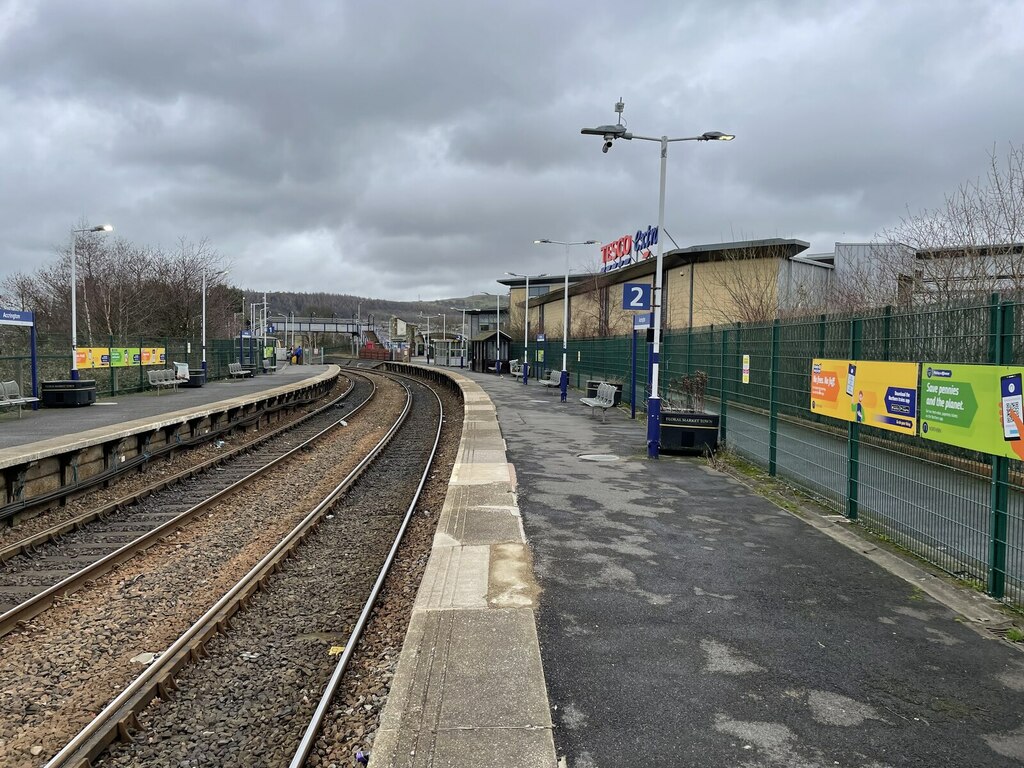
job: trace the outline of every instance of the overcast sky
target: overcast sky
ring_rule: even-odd
[[[494,281],[506,271],[562,273],[564,250],[532,244],[535,238],[608,241],[657,223],[659,156],[656,143],[620,141],[603,155],[600,137],[580,136],[580,127],[616,122],[613,105],[622,96],[629,130],[642,135],[692,136],[711,129],[735,133],[735,142],[675,143],[669,151],[666,228],[681,246],[762,237],[795,237],[811,242],[811,252],[832,251],[834,241],[867,241],[906,211],[934,206],[960,183],[984,173],[988,152],[1024,142],[1024,0],[895,2],[719,0],[713,3],[442,0],[375,2],[287,2],[0,0],[0,276],[48,263],[76,222],[113,223],[119,234],[138,244],[172,247],[180,236],[207,241],[231,263],[229,282],[250,289],[336,292],[395,299],[440,298],[499,288]],[[596,247],[572,252],[572,271],[600,260]]]

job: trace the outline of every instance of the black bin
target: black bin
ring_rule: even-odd
[[[74,407],[87,406],[95,403],[97,398],[96,380],[80,379],[78,380],[61,380],[45,381],[41,383],[41,399],[43,407]]]
[[[181,381],[178,387],[189,388],[198,388],[203,386],[206,382],[206,370],[200,368],[196,369],[190,368],[188,381]]]

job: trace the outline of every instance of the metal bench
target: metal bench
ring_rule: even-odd
[[[545,387],[550,388],[560,388],[561,380],[561,370],[551,370],[547,378],[538,379],[539,383]]]
[[[605,416],[607,409],[614,406],[614,402],[616,390],[613,384],[603,383],[598,386],[595,397],[586,397],[580,398],[580,401],[591,409],[591,416],[594,408],[602,408],[602,419],[605,420]]]
[[[176,391],[179,381],[176,377],[173,369],[162,369],[158,370],[148,370],[147,374],[150,386],[157,390],[158,396],[162,389],[169,387]]]
[[[253,376],[253,371],[242,367],[241,363],[234,362],[228,364],[228,373],[233,378],[244,378]]]
[[[39,402],[39,398],[22,395],[17,381],[12,380],[0,383],[0,407],[17,407],[19,419],[21,415],[21,406],[34,403]]]

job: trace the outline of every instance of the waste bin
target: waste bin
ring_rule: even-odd
[[[45,381],[41,383],[41,400],[44,407],[72,407],[87,406],[96,402],[97,392],[95,380],[79,379],[77,380],[61,380]]]
[[[206,382],[207,371],[201,368],[197,369],[189,368],[189,379],[186,381],[181,381],[178,387],[189,388],[198,388],[203,386]]]

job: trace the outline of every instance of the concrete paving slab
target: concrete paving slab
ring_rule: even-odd
[[[436,549],[429,559],[416,598],[414,607],[415,611],[482,609],[487,608],[487,595],[489,586],[489,546],[444,546],[444,542],[435,541]]]
[[[454,468],[450,482],[454,485],[473,484],[482,485],[503,482],[508,483],[512,481],[512,475],[508,463],[479,463],[475,464],[457,464]]]
[[[526,764],[554,768],[551,729],[533,612],[527,609],[415,612],[410,625],[407,642],[419,649],[415,663],[400,664],[370,757],[378,765],[404,766],[465,765],[517,766]]]

